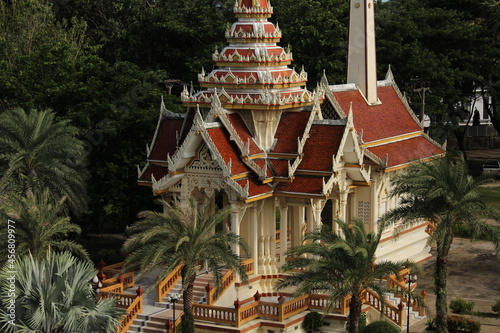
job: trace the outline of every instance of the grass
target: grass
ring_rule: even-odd
[[[485,203],[491,208],[495,210],[500,213],[500,185],[498,186],[484,186],[479,188],[479,191]],[[500,183],[496,180],[496,184]]]
[[[496,180],[495,182],[495,186],[484,186],[479,188],[479,191],[486,205],[497,212],[500,216],[500,181]],[[470,228],[466,225],[462,225],[454,228],[454,232],[456,236],[466,238],[471,238],[471,232]],[[475,238],[477,240],[492,240],[488,235],[483,235]],[[500,226],[496,225],[491,226],[500,234]]]

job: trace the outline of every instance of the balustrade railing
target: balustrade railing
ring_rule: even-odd
[[[142,295],[137,295],[118,293],[100,291],[98,295],[98,299],[107,298],[113,298],[117,299],[116,306],[126,309],[126,315],[122,318],[121,323],[116,333],[122,333],[127,331],[130,326],[133,322],[133,320],[137,318],[138,314],[142,312]]]
[[[157,302],[161,302],[162,300],[171,289],[177,282],[177,281],[181,279],[181,272],[183,265],[179,265],[161,281],[158,285],[156,289],[156,300]]]

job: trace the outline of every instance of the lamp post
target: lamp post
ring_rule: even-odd
[[[176,327],[175,323],[176,323],[175,309],[175,305],[180,298],[180,295],[175,293],[173,293],[168,297],[168,301],[172,304],[173,308],[173,333],[177,332],[176,331]]]
[[[407,310],[407,333],[410,333],[410,323],[409,319],[411,299],[411,284],[416,282],[417,280],[417,276],[418,275],[409,273],[405,278],[405,279],[408,284],[408,291]]]

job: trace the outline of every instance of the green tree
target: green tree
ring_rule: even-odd
[[[88,259],[88,255],[84,248],[79,244],[67,239],[73,234],[79,234],[81,230],[79,226],[70,222],[70,218],[64,213],[64,198],[58,201],[54,201],[47,190],[39,194],[29,191],[24,195],[11,195],[5,198],[0,201],[0,216],[2,216],[0,223],[0,229],[3,235],[7,235],[9,231],[8,229],[14,227],[16,244],[16,255],[19,256],[30,254],[39,259],[45,258],[50,251],[70,251],[74,255],[82,259]],[[1,241],[3,255],[8,248],[7,237],[2,237]],[[8,258],[4,254],[1,258]]]
[[[82,262],[67,252],[57,254],[49,252],[46,258],[36,258],[31,255],[18,257],[15,262],[9,262],[1,271],[1,293],[0,328],[2,332],[11,333],[15,332],[66,333],[80,332],[84,333],[101,332],[111,333],[115,332],[125,311],[115,305],[117,300],[110,298],[97,301],[94,292],[91,287],[91,281],[97,272],[92,266],[92,262]],[[8,306],[15,300],[15,318],[12,323]],[[15,289],[15,297],[11,295],[12,289]],[[12,271],[16,272],[13,277]]]
[[[131,266],[140,263],[141,275],[157,267],[163,268],[157,280],[161,281],[177,266],[182,265],[182,289],[184,313],[188,318],[192,318],[193,289],[198,265],[205,262],[208,269],[213,273],[215,286],[219,287],[221,281],[223,268],[233,269],[242,279],[246,280],[247,276],[246,272],[240,261],[240,257],[230,249],[230,245],[237,245],[247,252],[247,244],[238,236],[231,232],[216,231],[216,226],[224,220],[227,215],[227,210],[219,211],[210,216],[206,216],[205,212],[197,208],[197,204],[193,198],[186,207],[180,208],[173,207],[165,202],[161,202],[167,209],[166,213],[151,211],[144,211],[139,214],[140,220],[133,225],[130,230],[134,234],[124,243],[124,252],[128,254],[126,265]]]
[[[401,89],[405,91],[415,110],[421,109],[422,96],[413,89],[430,86],[430,90],[426,95],[425,113],[431,117],[431,133],[434,138],[444,141],[448,135],[454,135],[459,139],[463,134],[456,124],[464,118],[464,109],[474,102],[476,89],[483,89],[494,96],[498,95],[497,87],[500,74],[498,61],[498,29],[495,29],[495,9],[494,0],[435,1],[400,0],[396,1],[378,1],[376,10],[377,30],[377,54],[381,76],[390,64]],[[498,131],[500,127],[499,116],[494,108],[498,102],[494,102],[490,108],[492,120]]]
[[[271,20],[278,23],[283,32],[283,40],[279,43],[283,46],[291,45],[294,61],[294,66],[303,66],[308,73],[309,85],[314,88],[324,71],[332,85],[346,82],[346,71],[347,43],[349,15],[349,2],[342,0],[303,0],[299,1],[279,0],[271,0],[274,10],[274,14]]]
[[[87,172],[85,167],[86,157],[83,143],[76,138],[77,129],[69,124],[67,120],[57,121],[53,112],[47,110],[43,111],[32,110],[29,114],[18,108],[4,113],[0,115],[0,192],[5,193],[23,194],[29,191],[40,193],[47,189],[55,201],[65,197],[72,212],[81,213],[85,211],[87,203],[85,181]]]
[[[486,183],[488,179],[475,179],[468,174],[468,168],[462,157],[455,159],[448,157],[426,163],[412,165],[405,172],[395,179],[392,195],[400,198],[400,206],[387,214],[393,220],[401,220],[402,226],[406,226],[421,222],[423,218],[427,220],[436,228],[430,240],[436,243],[437,250],[434,279],[436,298],[436,325],[440,333],[447,333],[447,324],[446,320],[448,303],[447,298],[448,256],[454,237],[454,228],[465,225],[471,229],[474,238],[482,234],[489,234],[495,245],[497,254],[500,250],[500,235],[489,225],[481,221],[481,216],[496,218],[496,213],[490,210],[484,203],[478,191],[479,186]]]
[[[399,272],[405,267],[414,265],[409,262],[397,262],[383,261],[375,264],[376,257],[375,255],[385,224],[383,220],[377,233],[367,233],[363,221],[358,218],[349,223],[339,220],[337,222],[344,237],[331,231],[331,227],[325,226],[306,235],[304,244],[290,250],[289,254],[296,258],[284,264],[283,270],[288,271],[300,268],[299,272],[289,273],[276,284],[277,289],[282,289],[288,287],[297,287],[294,295],[302,295],[310,293],[324,293],[330,296],[326,312],[334,306],[334,302],[342,299],[347,296],[351,296],[349,307],[349,323],[348,332],[353,333],[359,333],[358,325],[361,314],[362,300],[362,292],[368,288],[374,290],[383,300],[385,291],[378,283],[380,279],[392,274],[399,276]]]

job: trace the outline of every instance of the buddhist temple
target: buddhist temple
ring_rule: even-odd
[[[396,84],[390,68],[384,79],[377,80],[375,45],[374,0],[350,0],[350,15],[347,84],[330,84],[325,75],[312,92],[306,88],[307,74],[304,69],[294,70],[291,50],[278,45],[282,34],[278,25],[271,22],[273,8],[269,0],[237,0],[233,9],[237,20],[225,32],[227,46],[213,53],[214,70],[208,72],[202,69],[198,76],[200,91],[184,88],[181,99],[187,110],[184,114],[171,113],[162,103],[159,120],[151,143],[147,148],[147,162],[139,171],[138,184],[152,187],[153,194],[178,205],[185,205],[192,196],[210,212],[229,205],[231,212],[224,227],[241,236],[250,245],[250,256],[246,258],[253,266],[249,284],[233,283],[227,297],[221,297],[216,305],[231,306],[236,299],[243,300],[253,297],[257,289],[261,295],[276,295],[273,285],[286,258],[286,249],[300,244],[305,233],[326,224],[336,231],[335,219],[361,218],[370,231],[377,231],[377,220],[387,211],[397,206],[397,198],[390,198],[391,180],[409,164],[445,155],[445,148],[429,137]],[[402,231],[397,238],[393,232],[397,225],[390,225],[385,232],[377,253],[377,260],[407,260],[422,261],[429,257],[427,222]]]

